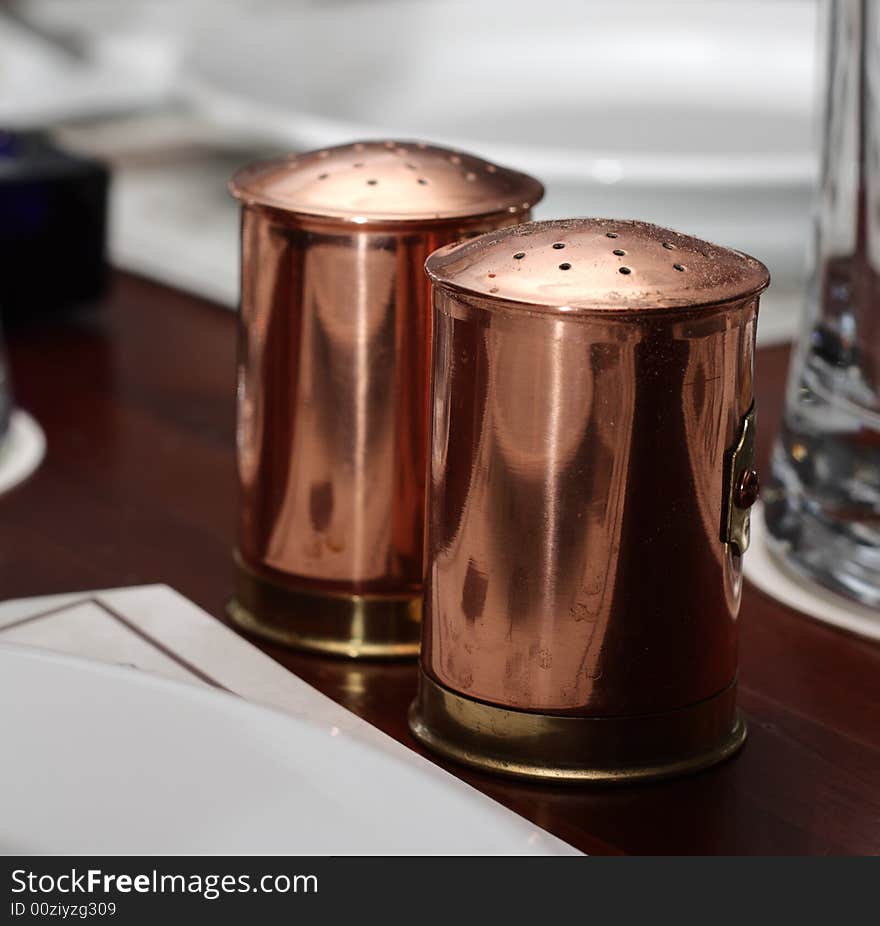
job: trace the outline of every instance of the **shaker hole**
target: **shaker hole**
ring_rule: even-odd
[[[663,242],[662,245],[664,248],[670,250],[675,249],[675,245],[671,243],[667,242]]]
[[[621,274],[628,275],[632,272],[630,268],[623,266],[618,269]]]
[[[607,234],[606,232],[606,237],[610,238],[615,239],[619,237],[618,233],[614,232],[608,232]]]
[[[365,182],[369,185],[373,186],[377,185],[378,181],[375,179],[369,179]]]
[[[616,248],[618,249],[614,249],[612,253],[617,256],[624,256],[626,253],[626,251],[622,249]]]
[[[428,184],[428,180],[424,178],[419,178],[417,182],[421,185],[426,185]]]
[[[571,264],[567,262],[566,262],[559,264],[559,269],[565,271],[571,269]]]
[[[557,250],[565,248],[565,244],[561,242],[557,242],[552,244],[552,248]]]
[[[523,259],[525,256],[525,252],[518,252],[513,255],[514,259],[519,260]]]
[[[318,174],[318,179],[321,180],[325,180],[330,175],[327,173],[323,173],[319,175]]]
[[[674,269],[680,272],[684,272],[686,268],[685,267],[685,266],[679,263],[672,264]]]

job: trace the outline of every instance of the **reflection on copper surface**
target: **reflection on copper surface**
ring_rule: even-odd
[[[609,716],[673,710],[719,693],[736,675],[736,622],[741,586],[741,560],[719,539],[725,456],[752,401],[752,369],[757,300],[753,295],[694,311],[685,304],[689,285],[701,299],[715,277],[726,296],[736,293],[736,269],[745,267],[745,290],[766,286],[766,271],[755,261],[708,245],[634,223],[617,223],[614,244],[606,243],[606,226],[584,220],[582,234],[576,223],[536,223],[541,250],[518,229],[445,250],[428,261],[435,280],[434,409],[430,472],[423,667],[432,678],[456,692],[491,704],[542,712]],[[545,258],[554,240],[568,246],[566,274],[592,257],[591,247],[604,249],[585,269],[593,283],[578,303],[575,291],[553,291],[537,270],[529,283],[520,254]],[[676,243],[677,258],[699,268],[701,256],[712,262],[703,276],[684,284],[661,245],[668,238]],[[609,260],[606,275],[620,298],[598,288],[607,249],[627,251],[627,288],[619,288],[617,265]],[[661,262],[668,262],[675,298],[664,291],[646,299],[639,267],[651,266],[650,289],[662,283]],[[549,252],[555,269],[561,247]]]
[[[438,240],[430,233],[399,238],[382,233],[324,234],[308,230],[275,226],[272,235],[284,242],[280,248],[265,248],[261,265],[250,264],[258,288],[266,278],[277,282],[273,300],[243,298],[244,356],[240,386],[240,437],[241,481],[246,501],[239,547],[244,558],[286,573],[317,580],[351,584],[359,590],[388,591],[418,585],[421,565],[423,466],[426,424],[423,403],[428,327],[418,258]],[[271,226],[263,216],[246,214],[242,225],[245,250]],[[265,331],[257,316],[266,309],[274,324]],[[263,345],[251,345],[252,333]]]
[[[422,145],[359,143],[245,169],[233,180],[233,191],[245,204],[242,219],[242,284],[239,383],[238,463],[241,497],[238,549],[242,562],[254,573],[283,584],[349,594],[419,594],[421,589],[427,432],[428,355],[430,338],[429,284],[422,270],[426,256],[441,245],[528,217],[529,203],[540,197],[542,186],[532,179],[468,156]]]

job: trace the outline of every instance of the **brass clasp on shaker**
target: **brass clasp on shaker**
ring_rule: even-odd
[[[725,453],[725,469],[721,537],[722,542],[730,544],[740,556],[748,549],[750,541],[750,509],[758,498],[759,488],[758,474],[754,466],[755,436],[755,407],[754,402],[742,421],[735,445]]]

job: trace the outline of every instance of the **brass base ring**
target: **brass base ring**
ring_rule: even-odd
[[[591,717],[541,714],[502,708],[462,696],[435,682],[422,671],[418,696],[409,711],[409,726],[415,737],[431,750],[459,763],[505,775],[561,783],[625,783],[670,777],[702,770],[729,757],[743,745],[747,730],[745,719],[736,708],[736,682],[708,699],[677,710],[654,714],[613,717]]]
[[[313,590],[278,584],[255,574],[236,556],[236,594],[226,609],[233,623],[244,631],[286,646],[340,657],[355,658],[412,658],[418,654],[420,645],[421,597],[417,595],[355,595],[317,592]]]

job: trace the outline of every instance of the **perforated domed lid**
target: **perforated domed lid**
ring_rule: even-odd
[[[764,264],[744,254],[644,222],[626,220],[574,219],[530,223],[504,228],[464,242],[440,248],[429,257],[425,267],[433,280],[443,286],[504,302],[570,313],[643,311],[719,305],[759,293],[769,285],[769,274]]]
[[[467,154],[419,142],[367,141],[255,164],[240,170],[230,181],[230,192],[245,203],[268,206],[295,213],[364,224],[371,223],[417,223],[479,217],[505,212],[515,214],[525,212],[543,197],[543,186],[533,178]]]

